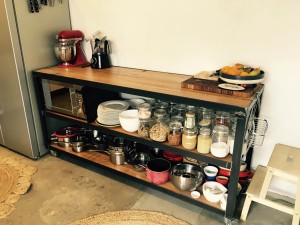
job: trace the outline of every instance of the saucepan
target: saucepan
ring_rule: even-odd
[[[135,170],[139,172],[142,171],[144,171],[146,168],[146,164],[154,157],[150,154],[148,154],[144,152],[138,152],[134,155],[133,159],[130,160],[129,164],[132,164]]]
[[[169,179],[169,171],[171,167],[171,163],[167,160],[162,158],[157,158],[150,160],[146,165],[146,173],[148,181],[158,185],[167,182]]]

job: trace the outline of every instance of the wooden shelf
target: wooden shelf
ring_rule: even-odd
[[[146,172],[139,172],[135,171],[133,167],[130,165],[122,165],[118,166],[111,163],[108,155],[102,153],[96,152],[87,151],[79,153],[73,151],[71,147],[60,147],[54,144],[51,144],[50,147],[55,150],[61,151],[75,156],[81,158],[88,160],[105,167],[122,173],[130,176],[142,181],[150,183],[147,179],[146,174]],[[163,189],[167,190],[185,197],[197,202],[202,203],[209,206],[214,208],[217,210],[222,210],[220,207],[219,203],[213,203],[209,201],[202,195],[197,199],[192,198],[189,191],[182,191],[178,189],[173,185],[171,181],[169,181],[165,183],[160,185],[156,185]],[[202,193],[201,186],[197,189]]]
[[[95,122],[87,124],[85,120],[80,118],[74,117],[67,115],[55,112],[49,110],[45,110],[46,114],[53,117],[64,120],[69,120],[70,122],[74,122],[79,123],[84,126],[90,125],[95,129],[117,136],[121,136],[120,135],[126,139],[136,141],[143,144],[143,143],[149,146],[157,147],[163,150],[167,150],[172,151],[178,154],[184,155],[189,157],[194,158],[200,161],[204,161],[213,164],[227,168],[231,168],[232,156],[230,154],[224,158],[217,158],[213,156],[213,155],[209,153],[204,155],[197,152],[196,149],[190,150],[185,149],[181,146],[170,146],[167,142],[161,143],[153,141],[149,138],[142,137],[136,132],[131,133],[124,130],[120,127],[110,128],[100,125]]]

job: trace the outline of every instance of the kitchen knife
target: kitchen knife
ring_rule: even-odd
[[[31,13],[34,13],[34,7],[33,0],[29,0],[29,9]]]
[[[33,0],[34,8],[35,12],[39,12],[39,4],[38,0]]]

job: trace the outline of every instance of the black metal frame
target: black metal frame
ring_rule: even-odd
[[[82,80],[58,76],[37,72],[33,72],[34,81],[38,102],[38,106],[40,110],[40,114],[42,119],[42,126],[45,144],[49,149],[56,150],[60,150],[49,146],[50,141],[45,119],[47,117],[51,117],[59,120],[68,121],[73,124],[75,124],[98,130],[101,132],[125,138],[129,140],[138,142],[149,146],[161,148],[172,151],[178,154],[193,158],[223,167],[231,169],[230,180],[228,187],[228,203],[225,213],[225,217],[229,220],[233,220],[236,207],[237,196],[236,196],[239,178],[240,164],[242,149],[247,126],[251,113],[259,114],[261,100],[264,89],[264,87],[262,87],[248,108],[243,108],[220,103],[216,103],[170,95],[136,89],[98,83]],[[45,107],[42,86],[42,79],[52,80],[85,86],[89,86],[107,90],[115,90],[120,92],[144,96],[180,103],[210,108],[217,110],[221,110],[235,112],[237,116],[237,127],[236,133],[245,135],[236,135],[234,143],[234,152],[231,164],[218,158],[212,158],[189,151],[184,151],[180,149],[145,139],[117,132],[108,128],[97,126],[83,122],[71,117],[62,117],[45,111]],[[155,189],[162,191],[190,202],[217,212],[224,212],[215,208],[199,202],[152,184],[144,181],[142,183]],[[258,105],[257,110],[253,113],[253,108]],[[125,174],[129,178],[138,179],[126,174]],[[247,157],[250,166],[251,158]],[[103,168],[111,170],[113,169],[102,166]],[[115,171],[123,176],[124,173]]]

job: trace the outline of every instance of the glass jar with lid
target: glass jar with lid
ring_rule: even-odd
[[[149,118],[145,118],[147,119],[140,119],[139,121],[138,134],[142,137],[149,137],[150,126],[151,124],[151,119]]]
[[[212,112],[213,111],[208,111],[204,113],[203,113],[201,117],[201,119],[199,119],[198,125],[200,128],[205,127],[211,129],[212,129],[213,125],[213,120],[214,116]]]
[[[183,117],[185,116],[185,111],[186,105],[184,104],[177,104],[173,106],[172,115],[173,116],[179,115]]]
[[[169,112],[169,103],[164,101],[160,101],[156,103],[156,109],[162,109],[166,111],[166,114],[170,113]]]
[[[153,140],[155,141],[162,142],[166,141],[169,130],[167,123],[168,122],[166,118],[167,113],[166,112],[164,109],[157,109],[154,111],[154,115],[153,122],[150,129],[149,133],[149,137]]]
[[[197,151],[202,154],[206,154],[210,152],[211,142],[212,144],[211,135],[211,129],[210,129],[206,127],[201,127],[199,133],[197,143]]]
[[[138,108],[138,115],[139,119],[147,119],[151,117],[151,105],[148,103],[143,103],[139,105]]]
[[[196,127],[192,128],[188,128],[184,127],[183,129],[182,140],[182,146],[186,149],[191,150],[195,149],[197,142],[197,129]]]
[[[171,117],[171,122],[180,122],[181,124],[181,126],[184,122],[184,118],[180,115],[176,115]]]
[[[182,124],[179,122],[170,122],[169,127],[168,142],[170,145],[177,146],[181,144],[182,138]]]
[[[196,123],[196,119],[195,114],[194,112],[187,112],[185,116],[185,122],[184,124],[185,128],[194,128]]]
[[[229,139],[229,129],[227,126],[223,125],[215,125],[213,131],[212,136],[211,153],[211,154],[215,156],[215,157],[222,158],[227,156],[229,152],[228,137]]]
[[[215,117],[215,125],[224,125],[228,127],[230,126],[230,113],[225,111],[217,111]]]

